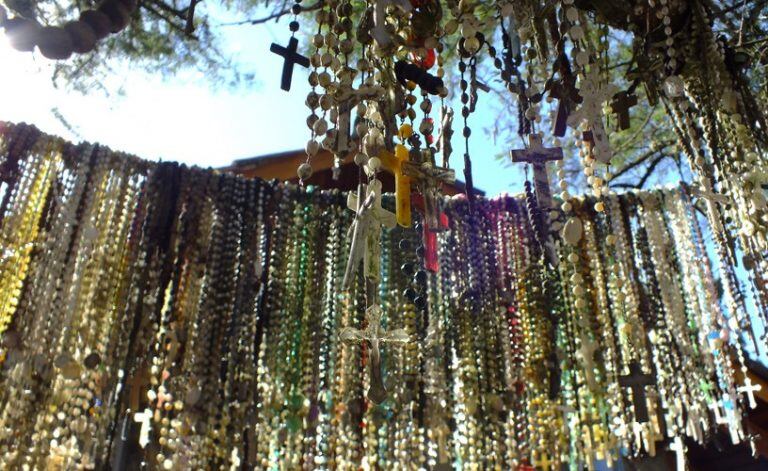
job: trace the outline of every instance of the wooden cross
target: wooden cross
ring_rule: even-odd
[[[673,442],[669,444],[669,449],[675,452],[676,458],[676,466],[678,471],[685,471],[686,467],[685,452],[686,448],[680,437],[681,436],[675,436]]]
[[[365,277],[369,279],[378,280],[380,275],[381,227],[394,228],[397,224],[395,215],[381,207],[381,182],[375,178],[367,185],[364,197],[363,189],[364,185],[359,185],[358,196],[352,193],[348,194],[348,207],[357,213],[350,229],[352,239],[350,251],[343,282],[343,286],[348,288],[361,260],[364,260]]]
[[[553,128],[553,135],[560,137],[564,137],[567,130],[568,118],[572,109],[576,106],[580,98],[575,87],[575,76],[571,75],[569,78],[565,78],[552,84],[549,91],[550,96],[558,100],[558,106]]]
[[[435,166],[428,160],[423,162],[402,162],[402,169],[404,174],[410,177],[413,182],[415,182],[423,198],[425,219],[426,227],[433,232],[438,232],[444,230],[440,223],[440,217],[442,213],[441,192],[443,183],[453,183],[455,180],[455,174],[454,170]]]
[[[626,91],[621,91],[613,96],[611,103],[611,107],[614,113],[616,114],[618,122],[618,128],[621,130],[629,129],[631,124],[629,110],[633,106],[637,105],[638,101],[637,96]]]
[[[347,86],[340,86],[333,96],[337,106],[336,133],[336,140],[334,148],[334,154],[345,157],[351,146],[349,143],[351,131],[351,114],[353,109],[360,103],[367,100],[378,100],[384,90],[380,85],[363,85],[357,89],[352,88],[351,83]]]
[[[629,365],[629,375],[619,377],[618,381],[621,386],[627,388],[631,388],[636,421],[641,422],[648,422],[649,418],[646,398],[645,393],[645,387],[655,383],[653,375],[642,374],[642,368],[637,361],[632,361]]]
[[[366,326],[363,330],[347,327],[340,332],[340,340],[346,343],[356,343],[367,342],[370,346],[370,386],[366,396],[375,404],[380,404],[386,399],[387,393],[382,377],[380,353],[380,343],[396,343],[401,344],[409,342],[410,338],[405,329],[399,329],[387,331],[382,328],[380,323],[382,312],[378,305],[372,305],[366,309]]]
[[[549,213],[553,206],[548,175],[545,164],[549,161],[563,160],[563,152],[561,148],[544,148],[539,134],[533,133],[529,135],[529,145],[527,149],[512,150],[511,155],[512,161],[516,163],[521,162],[533,165],[534,184],[538,205],[549,221]],[[558,262],[558,257],[551,239],[548,227],[545,236],[545,249],[547,258],[552,266],[557,266]]]
[[[738,393],[746,393],[748,398],[748,402],[750,409],[754,409],[757,407],[757,403],[755,400],[754,392],[758,392],[762,389],[762,385],[758,384],[753,384],[749,376],[745,375],[744,380],[744,385],[737,388]]]
[[[297,53],[298,41],[295,37],[291,36],[287,48],[274,43],[270,46],[270,51],[284,58],[284,62],[281,80],[281,90],[289,91],[291,87],[293,69],[295,64],[297,64],[305,68],[309,67],[310,63],[308,58]]]
[[[146,385],[150,384],[149,371],[146,365],[141,365],[126,383],[129,389],[129,408],[132,410],[138,410],[143,392]]]
[[[134,414],[134,421],[141,424],[139,439],[139,445],[144,449],[149,442],[149,434],[151,427],[151,423],[153,415],[152,411],[147,407],[143,412]]]

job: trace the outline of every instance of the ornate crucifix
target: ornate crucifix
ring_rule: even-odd
[[[584,121],[593,136],[595,151],[595,158],[602,163],[607,163],[611,160],[610,144],[603,120],[603,103],[614,96],[618,89],[614,84],[601,85],[601,79],[598,68],[593,66],[582,81],[579,93],[582,98],[582,104],[579,109],[571,113],[568,119],[568,124],[575,128]]]
[[[433,232],[438,232],[446,229],[440,223],[440,217],[442,213],[441,192],[443,183],[453,183],[455,180],[455,170],[434,166],[431,161],[426,159],[422,162],[402,162],[403,173],[411,178],[411,181],[416,184],[423,198],[426,227]]]
[[[362,183],[359,187],[357,196],[351,192],[348,196],[348,207],[356,212],[355,218],[350,230],[352,237],[350,252],[343,281],[343,286],[348,288],[361,260],[364,260],[365,277],[369,279],[378,280],[380,275],[381,227],[394,228],[397,224],[395,215],[381,207],[381,182],[375,178],[368,184],[364,195]]]
[[[636,422],[648,422],[649,418],[645,391],[645,387],[651,385],[656,384],[653,375],[643,374],[641,365],[636,360],[629,363],[629,374],[624,376],[619,376],[618,381],[621,386],[625,388],[631,388]]]
[[[533,133],[529,135],[529,145],[527,149],[512,150],[511,155],[512,161],[516,163],[523,162],[533,165],[534,185],[538,204],[547,219],[549,218],[549,213],[553,206],[552,199],[546,165],[548,161],[563,160],[563,152],[561,148],[544,148],[541,141],[541,135]],[[545,250],[547,259],[552,266],[557,266],[558,262],[558,258],[549,231],[547,223],[546,234],[543,234],[545,243]]]
[[[274,43],[270,46],[270,51],[284,58],[284,62],[281,81],[281,90],[289,91],[291,86],[293,69],[295,64],[297,64],[305,68],[309,67],[310,63],[309,59],[297,52],[298,40],[292,36],[287,47],[284,47]]]
[[[390,343],[405,344],[411,339],[404,329],[399,329],[387,331],[382,328],[380,323],[382,314],[381,308],[377,305],[372,305],[366,309],[366,327],[362,330],[349,327],[344,328],[340,333],[340,339],[346,343],[355,343],[368,342],[370,349],[370,386],[366,396],[375,404],[380,404],[387,398],[387,392],[383,380],[381,368],[380,343]]]

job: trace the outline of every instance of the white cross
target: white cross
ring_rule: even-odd
[[[148,408],[143,412],[134,414],[134,421],[137,423],[141,423],[141,426],[139,438],[139,445],[144,449],[149,442],[149,434],[151,426],[152,417],[153,415],[151,410]]]
[[[681,436],[675,436],[673,442],[669,445],[669,449],[675,452],[676,456],[676,465],[678,471],[685,471],[686,467],[686,463],[685,454],[686,448],[680,437]]]
[[[567,121],[570,126],[575,128],[584,120],[592,132],[595,143],[595,148],[600,150],[596,158],[606,164],[611,158],[610,145],[603,121],[603,103],[612,98],[620,90],[615,85],[611,84],[602,85],[598,67],[592,66],[580,83],[579,95],[583,98],[581,107],[570,114]]]
[[[712,403],[707,406],[714,412],[716,424],[721,425],[727,423],[727,420],[723,418],[722,411],[722,401],[718,400],[718,401]]]
[[[348,197],[348,207],[357,213],[350,229],[352,236],[350,251],[342,286],[349,287],[353,276],[358,267],[360,260],[364,258],[365,273],[366,277],[376,279],[380,277],[381,225],[391,229],[395,227],[397,223],[395,214],[381,208],[381,182],[375,178],[367,186],[365,199],[361,200],[361,195],[350,193]],[[358,192],[362,194],[362,185]]]
[[[701,413],[701,404],[696,403],[688,408],[688,418],[687,427],[688,433],[697,442],[701,443],[703,439],[703,432],[702,427],[703,421]]]
[[[598,347],[598,345],[586,336],[582,336],[579,351],[583,359],[584,365],[584,369],[586,376],[586,380],[590,388],[591,389],[596,390],[598,386],[594,374],[594,354]]]
[[[759,392],[762,388],[762,384],[753,384],[749,376],[745,375],[744,381],[744,385],[737,388],[738,393],[746,393],[750,409],[753,409],[757,407],[757,403],[755,399],[754,393]]]

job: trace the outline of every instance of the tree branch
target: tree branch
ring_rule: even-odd
[[[253,19],[227,23],[222,23],[217,26],[239,26],[248,24],[251,25],[262,24],[272,20],[278,21],[283,16],[291,12],[291,8],[287,7],[262,18]],[[321,8],[324,4],[324,0],[319,0],[314,4],[302,8],[302,12],[312,11]]]

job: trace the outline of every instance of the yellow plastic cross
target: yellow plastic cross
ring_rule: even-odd
[[[399,225],[403,227],[410,227],[412,222],[411,215],[411,178],[403,173],[402,167],[402,163],[408,161],[409,157],[408,149],[402,143],[395,146],[395,155],[384,149],[379,152],[379,158],[384,168],[392,172],[395,177],[396,199],[396,218]]]

